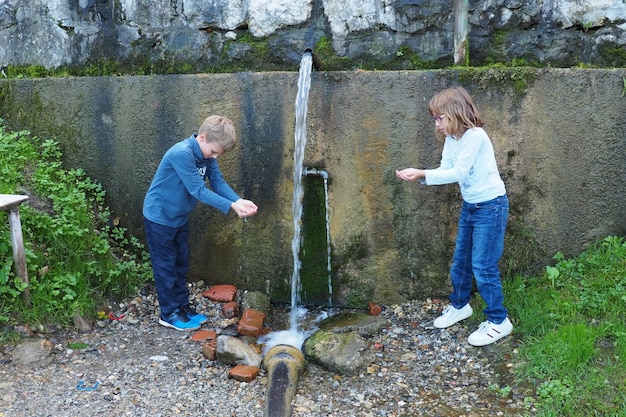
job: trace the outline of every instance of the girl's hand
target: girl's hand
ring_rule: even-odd
[[[251,201],[243,199],[239,199],[231,204],[231,208],[235,211],[240,218],[247,218],[257,213],[258,207]]]
[[[420,170],[413,168],[407,168],[405,169],[396,171],[395,173],[398,178],[405,181],[414,181],[420,178],[424,178],[425,174],[424,170]]]

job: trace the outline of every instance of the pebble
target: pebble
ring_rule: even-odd
[[[113,306],[121,320],[98,320],[88,333],[41,335],[56,340],[53,362],[43,367],[17,366],[10,361],[10,350],[3,349],[0,368],[0,417],[91,416],[198,416],[202,415],[256,417],[262,415],[265,399],[267,380],[264,369],[252,383],[239,382],[227,376],[231,366],[204,358],[200,342],[190,340],[193,333],[178,332],[158,325],[156,298],[151,293]],[[475,348],[468,345],[465,338],[473,329],[461,323],[444,330],[433,328],[432,321],[446,304],[427,300],[409,302],[384,308],[382,314],[391,324],[372,339],[372,350],[377,351],[374,361],[359,374],[350,376],[338,375],[312,363],[299,379],[293,410],[293,417],[383,416],[388,417],[415,416],[533,416],[532,389],[517,384],[513,374],[517,355],[515,338],[510,337],[486,348]],[[220,333],[234,321],[222,318],[222,306],[201,296],[203,288],[190,285],[197,310],[209,316],[209,322],[202,327]],[[85,349],[68,348],[68,342],[77,340],[87,345]],[[84,387],[96,387],[92,390],[78,389],[82,380]]]

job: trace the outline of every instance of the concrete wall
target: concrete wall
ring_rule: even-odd
[[[487,70],[469,69],[456,71],[396,72],[313,72],[310,92],[305,165],[329,172],[329,199],[335,297],[340,303],[365,301],[390,302],[448,294],[448,274],[461,198],[456,185],[429,187],[398,181],[393,174],[398,167],[437,167],[441,148],[433,133],[433,122],[426,109],[429,98],[442,88],[461,84],[471,92],[484,116],[510,196],[511,210],[503,268],[538,269],[549,263],[557,250],[573,256],[600,237],[626,233],[626,100],[623,96],[626,70]],[[28,129],[43,139],[52,138],[63,144],[67,166],[83,168],[106,188],[110,206],[124,226],[143,238],[141,212],[142,200],[163,153],[174,143],[194,133],[205,116],[218,112],[235,121],[240,141],[236,149],[218,159],[225,176],[237,192],[259,204],[259,214],[245,222],[232,213],[225,216],[215,210],[198,206],[192,217],[192,280],[203,279],[207,284],[227,282],[273,294],[276,300],[287,302],[293,262],[291,252],[295,101],[298,73],[246,73],[211,75],[106,77],[17,80],[0,80],[0,114],[10,128]]]

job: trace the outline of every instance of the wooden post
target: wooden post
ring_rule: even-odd
[[[17,275],[25,286],[23,294],[25,305],[30,306],[31,301],[30,290],[28,286],[29,281],[25,257],[25,252],[19,210],[19,205],[30,197],[22,195],[14,195],[0,194],[0,210],[8,211],[11,240],[15,270]]]
[[[468,18],[469,0],[454,0],[454,7],[455,20],[454,31],[454,65],[460,66],[461,65],[469,65],[468,54],[469,49],[468,40],[469,25]]]

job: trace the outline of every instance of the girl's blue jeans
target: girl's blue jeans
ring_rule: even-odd
[[[161,225],[144,218],[145,231],[148,244],[158,299],[162,316],[166,317],[173,313],[177,308],[189,305],[189,291],[187,287],[187,279],[186,275],[189,268],[189,222],[177,228]]]
[[[475,278],[478,291],[486,304],[486,308],[483,311],[489,321],[495,324],[500,324],[506,319],[507,311],[503,304],[504,300],[498,264],[503,252],[504,244],[504,238],[509,211],[509,202],[506,194],[491,200],[475,204],[463,202],[459,219],[456,246],[451,269],[451,278],[453,291],[449,298],[454,307],[460,309],[470,301],[472,288],[472,279]]]

